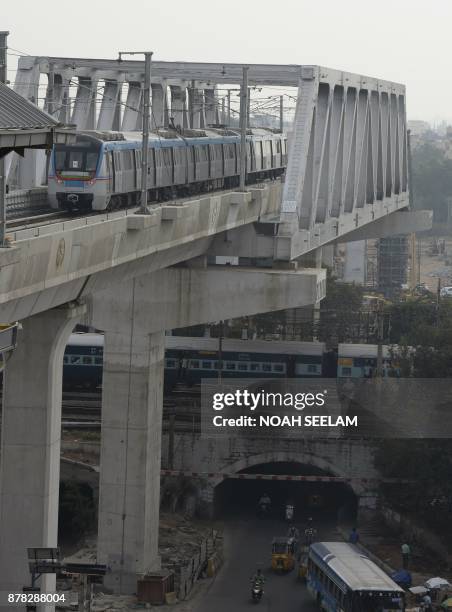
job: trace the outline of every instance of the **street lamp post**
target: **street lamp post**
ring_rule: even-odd
[[[121,61],[123,55],[144,55],[145,59],[144,74],[144,80],[141,109],[142,107],[142,146],[141,169],[141,183],[140,214],[150,214],[147,207],[148,197],[147,183],[148,167],[149,124],[150,106],[151,74],[151,64],[153,52],[119,52],[119,61]]]
[[[6,171],[5,156],[0,157],[0,248],[9,246],[6,240]],[[7,38],[10,32],[6,31],[0,31],[0,83],[7,83]]]

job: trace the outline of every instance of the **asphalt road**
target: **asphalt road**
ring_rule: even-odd
[[[282,575],[276,575],[270,570],[271,547],[272,537],[286,534],[287,528],[283,521],[267,520],[259,520],[252,518],[231,520],[225,524],[225,552],[226,562],[210,588],[194,610],[194,612],[244,612],[254,608],[258,609],[262,612],[318,612],[318,608],[308,595],[305,586],[297,580],[296,571]],[[261,567],[266,579],[263,598],[257,605],[250,600],[250,578],[258,567]],[[341,539],[332,525],[317,525],[319,540],[336,540]]]

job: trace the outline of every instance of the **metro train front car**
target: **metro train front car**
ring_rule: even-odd
[[[105,210],[107,206],[110,176],[108,165],[109,158],[104,153],[105,143],[95,136],[78,133],[76,143],[71,145],[56,144],[52,152],[48,178],[48,197],[52,208],[70,211],[76,210]],[[117,140],[120,135],[116,134],[111,138]]]

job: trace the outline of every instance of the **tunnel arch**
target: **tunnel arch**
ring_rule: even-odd
[[[312,453],[301,452],[275,451],[268,451],[266,452],[241,458],[233,463],[229,463],[219,472],[224,473],[240,473],[247,469],[262,465],[274,463],[292,463],[304,466],[312,466],[334,477],[346,478],[350,476],[338,469],[336,465],[327,460]],[[368,493],[369,489],[364,483],[359,480],[353,480],[347,484],[358,498]],[[214,489],[225,480],[222,476],[213,476],[210,481]]]

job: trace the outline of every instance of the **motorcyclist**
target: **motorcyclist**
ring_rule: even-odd
[[[288,500],[286,503],[285,508],[285,516],[286,520],[292,520],[294,515],[295,508],[294,504],[292,500]]]
[[[308,523],[304,533],[305,537],[305,542],[306,546],[310,546],[312,543],[317,532],[313,525],[313,521],[312,517],[308,517]]]
[[[268,494],[264,493],[261,497],[258,504],[260,510],[267,511],[270,509],[271,505],[271,500]]]
[[[258,568],[256,572],[251,579],[251,582],[253,586],[257,586],[263,589],[263,586],[265,582],[265,578],[260,568]]]

